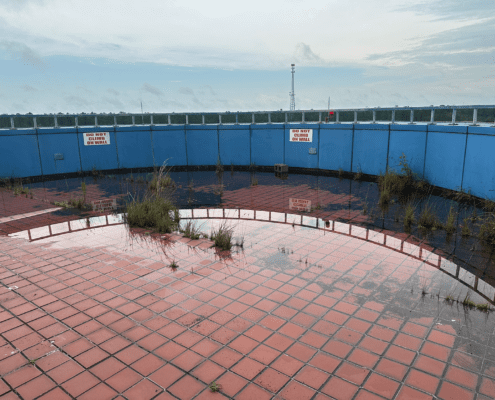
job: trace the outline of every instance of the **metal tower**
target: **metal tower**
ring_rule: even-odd
[[[295,68],[295,64],[291,64],[292,78],[292,92],[290,92],[290,110],[293,111],[295,110],[295,102],[294,83],[294,78]]]

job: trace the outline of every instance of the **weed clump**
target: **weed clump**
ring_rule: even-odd
[[[478,236],[479,239],[485,243],[491,246],[495,246],[495,214],[487,214],[480,226],[480,230]]]
[[[463,221],[462,229],[461,231],[461,235],[462,237],[466,237],[470,236],[471,232],[468,225],[468,218],[465,218]]]
[[[152,194],[158,195],[158,196],[162,193],[165,188],[175,189],[176,185],[169,173],[170,169],[166,172],[166,161],[157,172],[156,168],[153,173],[153,176],[151,180],[148,184],[148,191]]]
[[[418,175],[414,173],[408,164],[404,153],[401,154],[399,166],[401,166],[401,172],[400,174],[394,171],[387,170],[385,174],[380,174],[378,178],[378,187],[381,192],[387,192],[386,196],[389,198],[394,195],[398,196],[399,201],[405,202],[414,196],[421,197],[426,193],[429,187],[428,183],[426,181],[419,179]]]
[[[226,226],[226,222],[223,222],[217,230],[213,230],[210,236],[210,240],[213,240],[215,242],[215,246],[220,248],[223,250],[230,250],[232,247],[232,240],[233,228],[229,228]]]
[[[442,229],[443,226],[434,213],[433,213],[429,204],[426,204],[423,209],[418,219],[418,227],[427,230],[432,230]]]
[[[180,219],[178,210],[169,199],[165,199],[159,196],[148,196],[140,202],[135,199],[130,203],[127,203],[127,213],[126,220],[130,227],[136,227],[156,229],[160,233],[170,233],[177,230]]]
[[[179,229],[179,230],[183,235],[184,237],[189,238],[195,240],[199,239],[202,236],[199,232],[199,230],[193,222],[192,220],[189,220],[185,226],[184,229]]]
[[[448,219],[447,217],[447,222],[445,226],[445,231],[448,233],[446,234],[451,234],[455,232],[456,231],[455,224],[455,215],[453,206],[451,205],[449,212]]]
[[[404,224],[404,228],[407,233],[410,233],[412,225],[415,221],[414,216],[415,209],[411,203],[409,203],[406,208],[405,211]]]

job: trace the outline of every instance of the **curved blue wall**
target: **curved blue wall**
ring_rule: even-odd
[[[11,177],[16,178],[83,171],[160,166],[166,159],[169,166],[215,165],[219,159],[222,165],[232,164],[246,166],[252,164],[268,166],[280,163],[295,167],[354,172],[376,175],[385,172],[387,167],[400,172],[399,159],[403,152],[412,170],[435,186],[456,190],[466,190],[479,197],[495,200],[495,128],[474,126],[395,124],[245,124],[241,125],[207,125],[105,126],[86,128],[75,128],[0,130],[0,177]],[[83,132],[110,132],[110,145],[84,146]],[[290,142],[290,129],[313,129],[313,142]],[[316,154],[312,154],[311,149],[316,149]]]

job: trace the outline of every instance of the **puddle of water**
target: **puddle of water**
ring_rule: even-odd
[[[212,171],[183,171],[169,172],[177,186],[171,195],[178,208],[224,207],[233,207],[288,212],[344,221],[398,233],[405,233],[403,221],[404,206],[398,203],[390,204],[387,211],[383,213],[378,206],[380,192],[376,183],[358,181],[330,176],[321,176],[297,174],[289,174],[282,179],[269,172],[230,171],[230,166],[224,166],[223,174]],[[414,202],[416,206],[415,218],[416,222],[423,207],[428,203],[442,223],[446,223],[451,204],[457,216],[455,223],[457,229],[454,234],[448,235],[442,230],[425,233],[414,224],[410,233],[415,237],[453,257],[456,263],[463,263],[463,267],[472,271],[476,268],[489,279],[495,279],[495,261],[491,250],[481,246],[475,236],[461,237],[461,226],[463,219],[474,211],[479,215],[483,214],[483,209],[464,205],[442,197],[433,195]],[[122,212],[126,201],[143,197],[146,192],[146,180],[151,180],[153,174],[149,172],[131,173],[101,177],[80,177],[34,183],[29,185],[36,197],[38,193],[48,201],[66,201],[71,195],[75,197],[82,196],[81,183],[85,181],[87,188],[87,197],[89,203],[104,199],[112,199],[112,203],[101,210]],[[60,215],[86,214],[77,210],[59,210]],[[254,179],[258,180],[256,186],[251,185]],[[471,226],[473,236],[478,233]],[[362,211],[367,203],[367,213]]]

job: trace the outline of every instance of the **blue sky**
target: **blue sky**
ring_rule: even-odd
[[[0,0],[0,113],[107,112],[140,112],[142,100],[144,112],[248,111],[289,109],[291,78],[290,63],[296,63],[295,87],[296,109],[325,109],[330,96],[332,108],[341,108],[406,106],[495,104],[495,4],[494,0],[473,2],[453,0],[357,0],[343,1],[294,0],[262,2],[167,0],[118,1],[114,0]]]

